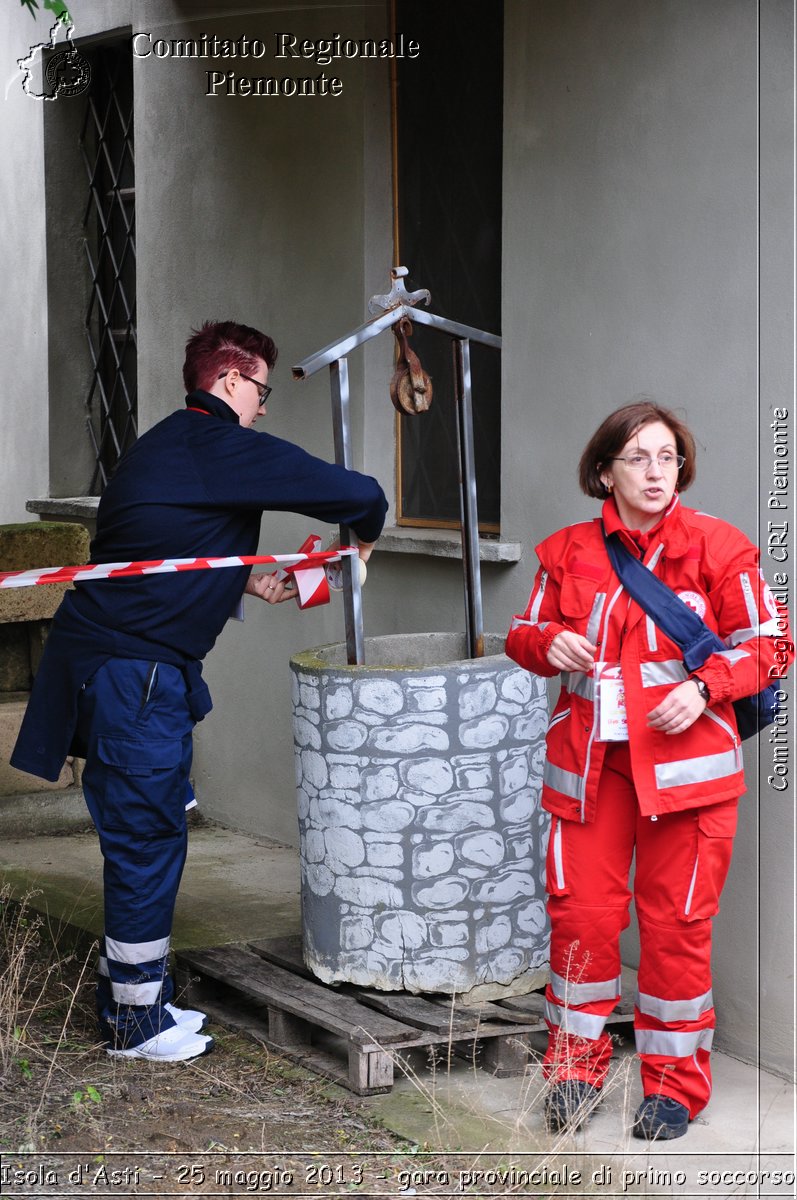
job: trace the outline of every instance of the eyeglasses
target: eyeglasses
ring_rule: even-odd
[[[634,453],[626,456],[614,456],[613,461],[624,461],[630,470],[641,471],[647,471],[654,461],[650,455],[642,453]],[[680,469],[686,461],[684,456],[667,452],[663,452],[655,459],[662,470],[676,467]]]
[[[259,407],[265,405],[272,391],[272,387],[257,380],[239,371],[239,375],[246,380],[255,384],[259,391]],[[218,379],[225,377],[229,372],[229,370],[225,370],[218,375]]]

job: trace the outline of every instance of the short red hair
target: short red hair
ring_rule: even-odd
[[[198,330],[194,330],[186,345],[186,356],[183,368],[183,377],[186,391],[190,393],[198,389],[210,390],[223,371],[236,368],[243,374],[255,375],[259,360],[264,360],[269,370],[275,365],[278,350],[271,338],[254,328],[231,321],[219,322],[205,322]]]

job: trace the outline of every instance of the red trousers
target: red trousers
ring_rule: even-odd
[[[631,857],[636,856],[634,894],[640,937],[640,956],[634,1026],[644,1094],[662,1093],[687,1106],[693,1119],[708,1102],[711,1091],[710,1052],[715,1020],[711,986],[711,919],[719,908],[719,898],[729,867],[737,814],[737,799],[652,819],[639,814],[626,742],[610,746],[598,789],[596,820],[586,825],[553,817],[547,856],[548,909],[552,923],[551,980],[546,992],[546,1019],[551,1033],[543,1067],[547,1079],[577,1078],[602,1087],[613,1047],[604,1022],[620,998],[620,933],[629,923]]]

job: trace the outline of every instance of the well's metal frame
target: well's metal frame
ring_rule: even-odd
[[[452,340],[460,491],[460,507],[467,644],[470,658],[483,656],[484,630],[482,604],[473,424],[470,343],[475,342],[500,351],[502,344],[501,337],[415,307],[421,299],[429,304],[429,293],[425,291],[407,293],[402,282],[407,268],[397,267],[391,270],[393,285],[390,294],[372,298],[368,308],[384,310],[367,322],[330,345],[309,356],[291,369],[294,379],[301,380],[309,378],[325,367],[329,367],[335,456],[337,464],[352,468],[349,376],[347,355],[353,350],[390,329],[405,317],[447,335]],[[361,589],[358,571],[352,571],[353,558],[342,559],[347,656],[349,664],[364,664],[365,656]],[[348,527],[340,526],[341,545],[352,540]]]

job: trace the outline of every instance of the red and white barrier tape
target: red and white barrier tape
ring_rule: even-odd
[[[276,572],[276,578],[283,581],[292,575],[298,593],[297,602],[301,610],[330,603],[330,590],[327,575],[329,563],[318,566],[304,566],[283,568]],[[304,542],[296,553],[310,555],[317,554],[322,543],[320,536],[312,534]]]
[[[329,601],[329,591],[324,597],[324,589],[318,576],[323,576],[323,586],[327,585],[323,566],[339,561],[345,557],[356,556],[358,552],[355,547],[341,547],[335,550],[303,552],[305,546],[320,546],[321,539],[312,534],[297,553],[284,555],[260,555],[156,560],[39,568],[22,571],[0,573],[0,588],[15,588],[57,583],[66,583],[185,571],[269,564],[283,568],[277,573],[281,579],[294,574],[299,594],[299,607],[304,608]],[[302,578],[307,571],[306,581]]]

